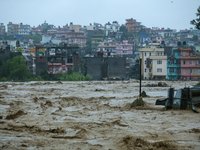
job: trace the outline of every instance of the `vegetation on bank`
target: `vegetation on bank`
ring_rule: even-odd
[[[91,81],[92,79],[93,78],[89,75],[84,76],[83,74],[78,74],[80,73],[70,70],[69,69],[68,73],[60,73],[54,74],[50,73],[50,74],[46,71],[45,71],[40,75],[42,76],[33,76],[30,69],[27,66],[23,56],[15,56],[11,54],[7,57],[5,58],[3,62],[0,63],[0,81],[4,82],[7,81],[18,81],[22,82],[27,81]]]
[[[200,80],[199,83],[198,83],[194,86],[200,86]]]

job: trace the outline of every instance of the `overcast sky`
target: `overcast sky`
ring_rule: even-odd
[[[108,22],[118,21],[120,25],[126,23],[126,19],[132,18],[135,19],[143,25],[150,28],[155,27],[177,29],[177,30],[188,29],[193,26],[189,24],[191,20],[196,18],[196,14],[198,6],[200,6],[200,0],[0,0],[0,23],[4,23],[7,27],[7,25],[10,21],[15,24],[23,23],[24,24],[28,24],[32,26],[37,26],[45,21],[50,24],[54,24],[56,26],[62,26],[70,23],[71,22],[76,25],[78,24],[83,26],[88,25],[95,22],[100,23],[103,25]]]

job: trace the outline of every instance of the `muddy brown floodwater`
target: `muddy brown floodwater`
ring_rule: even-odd
[[[47,149],[102,150],[119,150],[150,149],[154,150],[159,149],[200,149],[200,113],[195,113],[190,110],[166,110],[161,106],[155,106],[156,99],[166,97],[168,87],[145,87],[145,85],[160,82],[158,81],[142,81],[142,91],[146,91],[146,94],[150,96],[142,99],[145,101],[145,106],[142,107],[130,108],[131,104],[139,95],[139,81],[133,80],[128,81],[111,81],[73,82],[29,82],[25,83],[9,82],[0,82],[0,149]],[[198,81],[163,81],[176,89],[195,85]]]

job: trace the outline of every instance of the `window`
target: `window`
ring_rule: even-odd
[[[200,69],[199,70],[198,68],[197,73],[200,74]]]
[[[129,54],[132,54],[132,51],[128,51]]]
[[[162,57],[162,52],[161,55]]]
[[[193,73],[193,69],[189,69],[189,73]]]
[[[174,73],[174,68],[170,68],[169,72],[172,73]]]
[[[183,56],[186,56],[186,52],[183,52]]]
[[[49,67],[49,71],[53,71],[53,68],[51,67]]]
[[[118,46],[118,49],[122,49],[122,47],[120,46]]]
[[[159,56],[159,53],[156,54]]]
[[[151,72],[151,69],[149,69],[149,72]]]
[[[64,72],[66,69],[64,66],[63,68]]]
[[[145,55],[146,57],[146,53],[145,51]]]
[[[174,64],[174,61],[172,60],[170,60],[169,64]]]
[[[146,69],[145,67],[145,71],[146,73]]]
[[[145,59],[145,63],[146,65],[146,61]]]
[[[117,51],[117,53],[122,53],[122,51]]]
[[[162,68],[157,68],[157,72],[162,72]]]
[[[187,62],[183,61],[183,65],[187,64],[185,63]]]
[[[151,53],[148,54],[151,56]]]
[[[134,25],[140,25],[140,23],[136,22],[135,21]]]
[[[183,69],[183,73],[185,74],[186,73],[186,69]]]
[[[132,47],[128,47],[128,49],[132,49]]]
[[[57,65],[55,69],[57,72],[59,69],[59,67]]]
[[[189,64],[192,65],[193,65],[193,61],[189,61]]]
[[[162,60],[157,60],[157,64],[162,64]]]
[[[123,51],[123,53],[127,53],[127,51]]]
[[[199,65],[200,65],[200,60],[197,60],[196,64]]]

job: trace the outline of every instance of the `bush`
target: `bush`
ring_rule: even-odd
[[[91,81],[92,80],[92,76],[91,76],[87,74],[85,77],[85,80],[83,81]]]
[[[0,79],[0,81],[4,81],[2,82],[7,81],[8,81],[8,79],[4,77]]]
[[[200,86],[200,82],[195,85],[196,86]]]
[[[30,79],[28,80],[30,81],[44,81],[44,78],[43,80],[41,76],[36,76],[38,77],[34,77]]]
[[[76,72],[72,71],[70,71],[70,73],[61,74],[57,75],[57,78],[61,81],[91,81],[92,79],[93,78],[89,75],[84,76],[83,74],[80,74]]]

